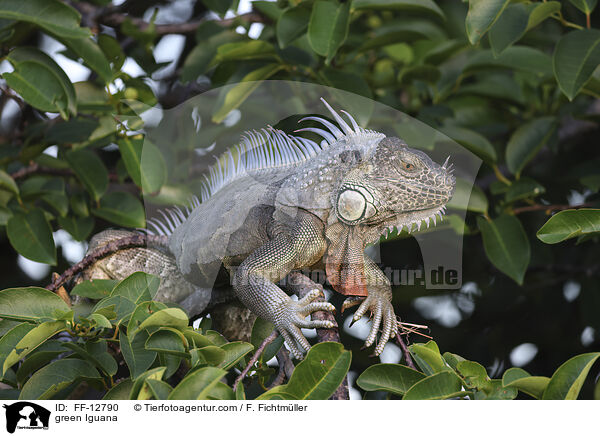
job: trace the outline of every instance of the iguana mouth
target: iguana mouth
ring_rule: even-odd
[[[405,228],[408,233],[415,231],[415,225],[416,227],[416,231],[420,231],[422,225],[425,224],[429,228],[432,221],[434,226],[436,226],[438,216],[441,222],[445,213],[446,204],[435,207],[421,210],[406,212],[397,215],[383,223],[381,234],[387,239],[393,232],[400,233]]]

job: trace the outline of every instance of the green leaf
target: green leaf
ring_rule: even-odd
[[[501,380],[490,380],[487,385],[485,389],[475,392],[474,397],[475,400],[483,399],[488,400],[511,400],[515,398],[518,394],[517,388],[513,387],[509,387],[503,386]]]
[[[563,210],[554,215],[540,228],[536,234],[537,238],[547,244],[555,244],[571,238],[583,235],[598,234],[600,231],[600,209],[579,209],[577,210]]]
[[[490,45],[495,55],[499,54],[521,38],[525,34],[529,19],[529,12],[526,5],[520,3],[509,5],[499,17],[489,32],[489,37]]]
[[[274,46],[266,41],[256,40],[249,40],[251,41],[246,41],[227,43],[220,45],[217,49],[216,55],[210,65],[215,65],[222,62],[270,58],[277,57]]]
[[[38,347],[35,352],[28,355],[20,365],[16,373],[17,381],[22,385],[30,378],[31,374],[56,359],[59,355],[63,354],[63,358],[66,353],[62,342],[58,340],[49,340]]]
[[[594,29],[585,29],[583,30],[577,30],[567,33],[560,39],[556,45],[553,57],[553,63],[554,73],[560,87],[564,94],[572,101],[584,85],[591,77],[593,72],[600,63],[600,30]]]
[[[325,57],[327,64],[332,59],[339,48],[344,42],[348,34],[350,2],[339,4],[329,1],[317,0],[313,6],[308,29],[308,41],[314,51],[318,54]]]
[[[76,285],[70,292],[71,295],[78,295],[81,297],[89,298],[93,300],[99,300],[109,296],[111,292],[117,283],[117,280],[108,280],[96,279],[94,280],[87,280]]]
[[[146,349],[162,353],[172,354],[173,355],[188,358],[189,354],[185,352],[185,348],[180,336],[171,330],[164,329],[160,329],[151,334],[145,344]]]
[[[525,177],[523,177],[518,180],[512,183],[508,188],[505,195],[505,200],[508,202],[512,202],[523,199],[528,198],[533,198],[544,193],[545,192],[545,188],[533,179]]]
[[[443,358],[442,357],[434,341],[430,341],[425,344],[413,344],[409,346],[410,353],[416,361],[418,365],[426,375],[431,375],[448,369]]]
[[[248,97],[261,83],[261,81],[266,80],[277,72],[284,68],[284,66],[280,64],[272,63],[253,71],[245,76],[244,77],[241,82],[232,87],[227,93],[225,97],[224,102],[220,108],[215,112],[212,118],[212,122],[221,123],[230,112],[240,106]]]
[[[173,390],[167,400],[205,400],[209,398],[213,389],[227,373],[225,370],[219,368],[205,367],[206,368],[201,368],[186,376]]]
[[[94,340],[85,343],[85,348],[74,343],[66,342],[63,345],[64,347],[74,351],[78,356],[94,365],[95,367],[100,369],[109,376],[115,375],[118,369],[117,361],[107,352],[107,344],[105,340],[92,341]]]
[[[460,362],[467,361],[462,356],[452,353],[446,352],[442,354],[445,361],[450,367],[456,371],[457,369],[458,363]]]
[[[149,378],[145,380],[145,385],[142,389],[147,388],[151,393],[153,398],[157,400],[166,400],[173,389],[169,384],[163,381]]]
[[[129,317],[135,309],[136,307],[135,303],[128,299],[122,296],[109,296],[97,302],[91,312],[100,314],[110,319],[114,319],[114,323],[119,323],[125,318]]]
[[[466,395],[470,392],[460,390],[462,386],[460,378],[453,371],[445,371],[431,375],[421,380],[412,386],[404,395],[403,400],[430,400],[454,398]]]
[[[4,361],[2,370],[2,374],[5,374],[8,368],[9,368],[27,355],[44,342],[49,339],[57,333],[66,330],[67,326],[65,321],[49,321],[40,324],[26,333],[24,337],[17,343],[15,347],[8,355]]]
[[[182,331],[189,325],[189,320],[185,312],[178,308],[167,308],[152,314],[141,323],[137,329],[129,333],[133,337],[135,334],[143,329],[147,329],[151,327],[171,327]]]
[[[154,313],[167,308],[167,306],[163,303],[158,302],[154,301],[143,301],[137,305],[128,322],[127,328],[127,332],[131,335],[133,335],[134,331],[137,330],[140,324],[151,315]]]
[[[190,344],[190,347],[194,346],[197,347],[203,347],[208,346],[215,345],[210,339],[194,329],[191,326],[182,331],[184,335]]]
[[[439,129],[442,133],[449,137],[475,154],[485,162],[492,166],[495,163],[497,158],[495,149],[489,141],[483,136],[478,133],[468,129],[456,126],[445,126]]]
[[[572,400],[576,399],[591,367],[600,355],[600,353],[587,353],[573,357],[565,362],[554,372],[543,395],[542,399],[547,400],[554,400],[558,399],[563,400]]]
[[[428,13],[441,18],[445,18],[444,13],[434,1],[430,0],[354,0],[352,3],[352,8],[358,10],[366,9],[387,10],[394,10],[410,12]]]
[[[97,73],[105,84],[111,82],[112,78],[112,71],[109,63],[102,50],[96,42],[90,38],[83,38],[79,37],[75,38],[62,38],[58,37],[59,41],[61,42],[69,48],[84,61],[84,63]]]
[[[513,387],[537,399],[542,399],[543,394],[550,380],[548,377],[536,376],[532,376],[526,371],[520,368],[509,368],[504,374],[502,378],[502,384],[506,387]]]
[[[326,400],[331,396],[342,382],[350,367],[351,359],[351,353],[343,348],[343,344],[332,342],[323,342],[315,345],[310,349],[304,360],[297,365],[285,388],[285,392],[291,394],[296,398],[305,400],[314,399]]]
[[[13,352],[16,346],[29,331],[36,327],[35,325],[27,323],[20,323],[14,327],[6,333],[0,338],[0,364],[2,369],[7,357]]]
[[[133,381],[130,379],[125,379],[120,382],[111,388],[102,399],[105,400],[130,400],[130,393],[133,386]]]
[[[511,70],[530,72],[540,76],[550,76],[553,74],[551,57],[545,53],[537,49],[524,46],[513,46],[506,49],[498,56],[494,56],[493,50],[477,50],[468,59],[464,67],[464,73],[471,73],[491,68],[505,68]]]
[[[98,201],[108,188],[108,172],[103,162],[93,151],[85,149],[79,150],[72,150],[66,153],[65,157],[72,169],[91,195],[94,201]]]
[[[81,241],[87,240],[93,229],[95,223],[93,217],[72,217],[68,216],[66,217],[58,216],[57,219],[59,225],[73,236],[74,240]]]
[[[86,361],[78,359],[61,359],[51,363],[38,371],[25,383],[19,397],[20,400],[37,400],[50,399],[56,394],[63,389],[83,378],[88,379],[100,379],[99,373],[91,364]]]
[[[0,0],[0,18],[7,18],[32,23],[58,36],[72,38],[81,38],[90,36],[89,30],[79,27],[81,16],[75,9],[58,0],[28,0],[25,2],[18,0]]]
[[[108,62],[112,63],[112,68],[116,71],[120,70],[126,59],[126,57],[120,45],[117,40],[113,37],[107,34],[99,34],[97,37],[99,46]]]
[[[542,3],[522,4],[524,3],[511,4],[507,7],[490,30],[489,35],[490,44],[495,55],[498,55],[508,47],[519,40],[529,30],[536,26],[556,12],[560,11],[562,5],[557,1],[550,1]]]
[[[16,195],[19,195],[19,189],[16,183],[12,177],[4,171],[0,169],[0,189],[9,191],[10,192]]]
[[[298,6],[285,9],[277,21],[276,28],[276,32],[278,43],[282,49],[306,32],[311,14],[311,10],[302,4],[299,4]]]
[[[376,364],[367,368],[358,378],[356,382],[359,387],[366,391],[376,391],[381,390],[390,392],[396,395],[404,395],[414,384],[423,379],[425,375],[404,365],[396,364]]]
[[[221,347],[225,352],[224,359],[218,366],[226,370],[232,368],[236,364],[247,354],[254,350],[254,346],[252,344],[245,342],[238,341],[236,342],[232,342],[222,345]]]
[[[133,181],[147,193],[157,193],[166,181],[167,177],[167,170],[163,155],[155,145],[149,141],[142,138],[125,137],[118,141],[119,148],[126,168]]]
[[[592,13],[595,8],[597,4],[597,0],[569,0],[570,2],[582,12],[587,15]]]
[[[276,21],[282,12],[282,10],[278,7],[277,3],[269,0],[256,0],[252,2],[252,7],[258,11],[266,16],[274,22]]]
[[[200,365],[207,366],[219,366],[223,361],[225,357],[225,350],[219,347],[213,345],[209,345],[201,348],[195,348],[190,350],[191,360],[191,364],[193,368]]]
[[[456,369],[463,378],[466,387],[481,390],[487,390],[491,387],[490,380],[484,367],[477,362],[469,361],[462,361],[457,363]]]
[[[528,122],[517,129],[511,137],[506,148],[506,160],[509,170],[514,174],[518,176],[526,165],[540,150],[548,141],[555,131],[557,126],[554,117],[543,117]]]
[[[136,305],[144,301],[148,301],[153,299],[157,292],[160,284],[160,278],[154,275],[139,271],[132,274],[115,286],[110,295],[112,297],[117,296],[121,296],[131,301]]]
[[[145,227],[145,215],[144,208],[139,199],[127,192],[112,192],[101,197],[99,209],[93,209],[92,213],[97,216],[108,221],[124,227],[139,228]]]
[[[208,399],[215,400],[236,400],[235,395],[231,387],[220,381],[211,391],[210,395],[209,395]]]
[[[89,316],[90,321],[94,321],[95,323],[95,327],[98,328],[112,328],[112,324],[111,323],[107,317],[99,313],[94,313],[90,315]]]
[[[40,209],[34,209],[27,213],[17,212],[8,220],[7,227],[7,234],[10,242],[17,252],[31,260],[52,265],[56,265],[56,249],[52,234],[52,230],[44,212]]]
[[[292,401],[299,400],[295,396],[285,391],[287,385],[280,385],[270,389],[262,394],[255,399],[260,400],[294,400]]]
[[[70,113],[75,115],[77,111],[75,90],[69,78],[56,62],[40,50],[29,47],[20,47],[11,51],[6,57],[14,67],[14,71],[10,73],[4,73],[2,77],[6,79],[8,85],[20,94],[26,102],[43,111],[52,112],[58,112],[66,119]]]
[[[64,301],[59,296],[52,292],[42,288],[32,287],[24,287],[22,288],[11,288],[0,291],[0,316],[1,318],[25,321],[31,321],[40,322],[48,320],[56,320],[62,317],[71,310]]]
[[[188,82],[196,79],[197,77],[206,73],[210,67],[211,61],[215,58],[218,48],[226,44],[243,40],[242,36],[234,32],[227,31],[213,21],[207,21],[200,25],[196,33],[196,45],[190,52],[185,61],[182,69],[181,78],[182,82]]]
[[[512,215],[502,215],[497,218],[489,221],[481,217],[477,217],[478,226],[482,233],[483,242],[485,251],[488,258],[494,266],[517,282],[518,284],[522,285],[525,273],[530,260],[530,243],[519,219]]]
[[[469,0],[469,9],[465,20],[467,36],[472,45],[475,45],[491,27],[509,3],[511,0]]]
[[[149,389],[144,389],[145,385],[145,381],[149,379],[158,380],[162,380],[166,369],[165,365],[160,367],[153,368],[145,372],[136,378],[130,393],[130,399],[145,400],[150,399],[151,393]]]
[[[152,364],[156,358],[157,354],[155,351],[147,350],[145,348],[145,343],[148,337],[147,332],[141,332],[132,340],[121,330],[119,333],[119,341],[122,353],[129,369],[131,378],[135,379],[147,370]]]

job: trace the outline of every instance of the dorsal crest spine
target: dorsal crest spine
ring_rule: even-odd
[[[269,126],[260,130],[246,131],[242,136],[241,142],[224,152],[208,170],[200,190],[200,199],[194,196],[186,209],[174,208],[161,213],[163,219],[155,218],[147,220],[150,232],[163,235],[170,235],[189,215],[194,208],[205,202],[222,188],[235,180],[247,175],[251,175],[261,171],[269,171],[299,165],[318,155],[328,148],[337,144],[345,144],[344,147],[350,149],[363,149],[367,151],[385,135],[375,131],[362,128],[350,114],[342,110],[349,120],[350,126],[323,98],[320,98],[339,126],[322,117],[312,116],[303,118],[298,122],[315,121],[321,124],[323,128],[309,127],[296,130],[295,132],[309,131],[324,138],[319,144],[309,139],[289,134]]]

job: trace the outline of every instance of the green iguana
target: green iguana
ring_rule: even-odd
[[[168,236],[168,249],[144,248],[127,249],[101,260],[85,274],[84,278],[123,278],[138,270],[158,275],[162,279],[156,300],[178,302],[191,316],[201,313],[212,302],[224,297],[232,284],[236,297],[255,314],[273,323],[295,356],[300,359],[310,347],[300,328],[331,328],[336,325],[332,321],[307,320],[307,316],[317,311],[335,311],[333,304],[314,301],[321,294],[317,289],[295,302],[277,284],[292,271],[310,269],[325,270],[328,281],[335,290],[352,298],[365,297],[352,318],[358,321],[368,310],[372,315],[372,325],[364,346],[373,345],[381,328],[374,355],[379,355],[390,338],[395,337],[399,326],[391,303],[392,295],[390,282],[374,262],[364,254],[365,247],[396,230],[406,229],[410,232],[441,217],[454,191],[455,179],[447,160],[442,166],[434,162],[423,152],[409,148],[401,139],[363,128],[347,113],[349,124],[322,99],[338,126],[322,117],[309,116],[303,119],[319,122],[323,128],[303,128],[324,137],[321,144],[271,128],[246,133],[240,144],[224,154],[210,170],[201,197],[185,210],[177,208],[162,213],[163,219],[148,220],[150,233]],[[108,241],[131,234],[126,231],[108,230],[95,236],[90,243],[90,251]]]

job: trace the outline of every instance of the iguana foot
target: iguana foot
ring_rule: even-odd
[[[387,296],[381,293],[372,292],[362,303],[353,316],[352,323],[360,320],[367,310],[371,312],[372,316],[372,324],[370,332],[365,342],[365,347],[371,346],[375,341],[380,327],[382,327],[382,332],[373,355],[378,356],[382,353],[385,346],[388,341],[396,336],[398,330],[398,326],[392,304]]]
[[[327,311],[334,312],[335,308],[331,303],[325,302],[315,302],[314,300],[323,295],[320,290],[315,289],[298,301],[291,300],[284,305],[282,309],[277,315],[274,321],[275,326],[283,337],[290,350],[297,359],[302,359],[305,352],[310,349],[310,344],[301,332],[300,328],[334,328],[338,326],[335,322],[323,320],[308,320],[305,318],[314,312],[321,311]]]

